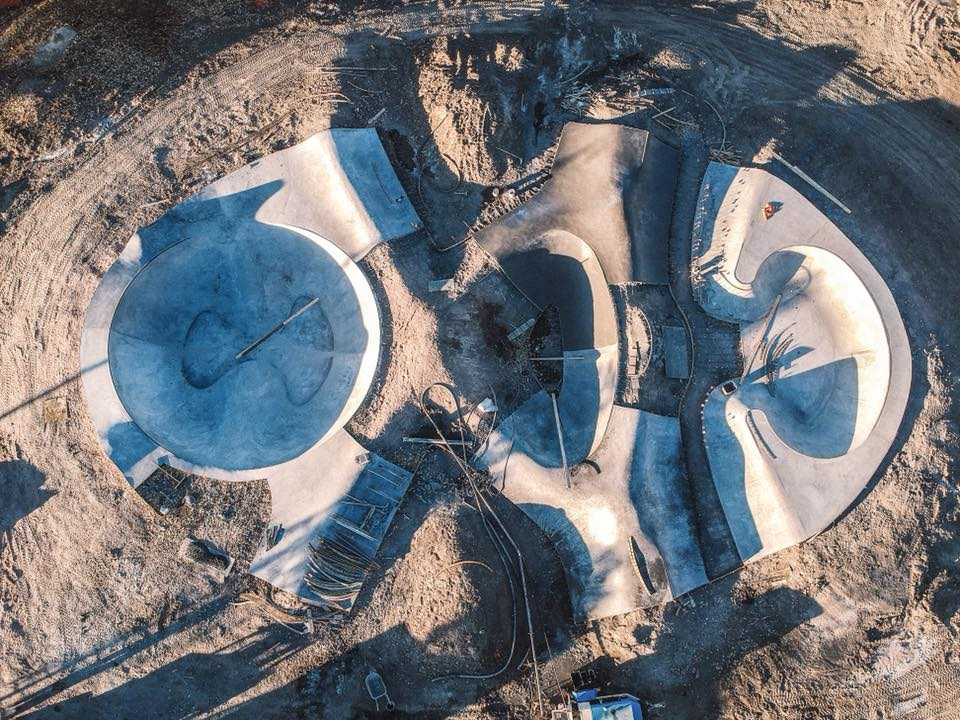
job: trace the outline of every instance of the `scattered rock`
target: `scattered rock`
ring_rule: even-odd
[[[75,30],[68,26],[62,26],[53,31],[49,36],[47,42],[37,48],[34,54],[32,63],[35,68],[45,68],[53,66],[60,61],[69,47],[75,39],[77,34]]]

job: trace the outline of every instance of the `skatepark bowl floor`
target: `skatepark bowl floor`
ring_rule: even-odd
[[[110,329],[109,347],[110,371],[122,402],[139,427],[157,443],[192,464],[238,470],[274,465],[294,458],[342,424],[345,409],[368,388],[355,382],[364,354],[377,352],[376,335],[377,311],[373,295],[359,271],[346,272],[352,261],[329,241],[303,230],[249,222],[234,227],[229,235],[207,234],[180,242],[161,253],[140,271],[123,294]]]

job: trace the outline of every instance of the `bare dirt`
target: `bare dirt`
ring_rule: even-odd
[[[801,185],[881,271],[900,306],[913,349],[914,379],[902,432],[868,492],[834,527],[802,545],[760,561],[670,604],[580,627],[571,624],[560,570],[550,542],[500,498],[496,500],[531,567],[539,659],[546,689],[588,664],[608,686],[639,695],[650,718],[960,718],[960,511],[956,476],[960,331],[957,232],[960,223],[960,9],[955,1],[758,0],[701,3],[505,2],[283,2],[268,0],[131,2],[47,0],[0,11],[0,706],[20,717],[373,717],[361,682],[370,666],[381,672],[402,717],[530,717],[532,669],[520,639],[507,671],[490,679],[435,679],[441,675],[493,673],[510,654],[512,607],[501,561],[449,460],[398,439],[427,432],[415,399],[430,382],[451,382],[468,406],[495,392],[506,413],[538,387],[528,348],[512,352],[502,336],[524,321],[530,309],[466,236],[536,190],[565,120],[610,118],[647,128],[684,149],[675,236],[683,238],[702,169],[712,148],[783,175],[771,148],[801,167],[854,209],[848,216]],[[238,595],[268,590],[243,574],[269,515],[266,485],[191,480],[192,510],[159,515],[126,484],[102,453],[84,405],[77,362],[83,314],[99,279],[133,231],[220,175],[329,126],[363,126],[385,108],[375,123],[427,231],[374,253],[363,262],[388,310],[388,348],[371,399],[349,427],[362,443],[416,472],[415,482],[352,620],[309,629],[291,598],[274,598],[292,617]],[[224,583],[177,551],[190,534],[205,536],[233,554],[238,564]],[[34,53],[63,25],[78,33],[58,61],[43,65]],[[667,86],[680,90],[647,110],[630,91]],[[449,289],[429,294],[427,282],[452,277]],[[669,106],[678,123],[651,120]]]

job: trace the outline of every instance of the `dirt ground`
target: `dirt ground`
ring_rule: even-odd
[[[773,148],[826,186],[854,211],[848,216],[787,174],[864,251],[894,291],[910,337],[915,371],[901,434],[867,492],[834,527],[798,547],[776,554],[665,606],[581,626],[572,623],[561,569],[549,541],[501,497],[494,500],[521,546],[530,572],[539,673],[549,694],[575,669],[588,665],[608,687],[637,694],[650,718],[960,718],[960,511],[957,480],[960,283],[957,278],[960,180],[960,9],[956,0],[734,0],[718,2],[396,1],[292,3],[281,0],[40,0],[0,13],[0,708],[28,718],[374,717],[362,681],[371,666],[381,673],[402,717],[520,718],[532,715],[532,660],[502,562],[449,459],[398,440],[427,430],[415,400],[429,383],[448,382],[468,404],[495,393],[506,413],[538,386],[527,348],[514,352],[502,338],[532,311],[466,236],[516,205],[542,181],[564,121],[613,119],[649,129],[684,151],[675,237],[692,218],[697,182],[711,150],[784,174],[768,152]],[[244,574],[270,513],[267,485],[190,480],[192,510],[159,515],[124,481],[103,454],[84,404],[77,363],[83,314],[99,279],[133,232],[220,175],[329,126],[364,126],[374,122],[427,231],[372,253],[363,263],[386,309],[388,347],[371,399],[348,427],[363,444],[417,473],[380,560],[349,622],[309,625],[238,595],[268,590]],[[177,552],[189,535],[201,535],[227,549],[238,562],[225,582]],[[653,86],[676,89],[649,109],[630,93]],[[53,33],[67,25],[77,35],[60,50]],[[428,293],[429,280],[454,278],[447,290]],[[679,124],[652,117],[672,106]],[[289,598],[274,598],[295,615],[300,611]]]

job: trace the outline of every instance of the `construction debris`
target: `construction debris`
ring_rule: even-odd
[[[335,507],[313,541],[308,544],[310,552],[304,582],[309,592],[305,599],[339,612],[349,613],[367,577],[377,565],[375,560],[379,547],[412,478],[411,474],[377,456],[373,456],[353,485]]]
[[[777,153],[771,150],[771,155],[816,190],[822,194],[848,214],[853,213],[850,209],[821,185],[815,181],[808,175],[797,167],[787,161]]]

